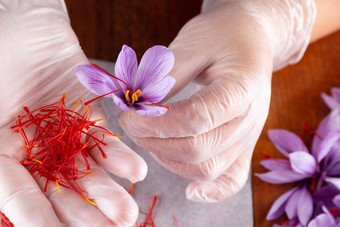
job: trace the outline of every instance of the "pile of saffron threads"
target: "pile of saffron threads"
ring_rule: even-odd
[[[101,146],[106,146],[104,139],[106,135],[113,136],[117,136],[101,126],[96,125],[96,122],[103,119],[95,120],[90,120],[92,111],[90,105],[85,109],[83,103],[79,99],[72,111],[65,106],[65,95],[63,95],[60,101],[31,111],[26,107],[22,108],[27,112],[21,116],[19,115],[15,124],[11,128],[21,135],[25,144],[27,159],[20,162],[27,168],[31,174],[37,173],[39,177],[42,177],[46,179],[44,190],[46,192],[49,181],[56,183],[55,184],[59,194],[60,192],[60,185],[75,191],[86,201],[95,206],[97,205],[86,197],[86,192],[78,185],[77,180],[97,171],[90,171],[91,169],[88,159],[89,154],[95,149],[100,151],[103,158],[107,158]],[[75,162],[75,158],[77,155],[82,157],[87,167],[87,171],[79,170]],[[26,132],[30,128],[30,133]],[[79,109],[77,113],[76,109]]]
[[[14,226],[5,215],[1,212],[0,213],[0,227],[14,227]]]

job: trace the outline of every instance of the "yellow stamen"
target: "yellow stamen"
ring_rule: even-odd
[[[92,122],[96,122],[104,120],[104,118],[100,118],[102,119],[97,119],[92,121]]]
[[[125,97],[128,102],[130,102],[131,101],[129,96],[130,92],[128,89],[125,94]]]
[[[125,97],[127,101],[132,103],[132,104],[137,101],[138,101],[138,98],[142,93],[140,89],[138,89],[138,90],[134,92],[131,96],[130,98],[130,91],[128,90],[126,91],[125,96]]]
[[[31,159],[34,161],[40,164],[42,164],[42,162],[41,161],[36,159]]]
[[[55,183],[56,183],[57,190],[60,195],[60,189],[59,184],[57,179]]]
[[[138,101],[138,95],[139,97],[142,93],[140,89],[139,89],[133,93],[132,96],[132,103],[135,103],[133,102]]]
[[[85,200],[86,201],[92,205],[96,207],[97,207],[97,204],[90,200],[86,197],[84,198]]]

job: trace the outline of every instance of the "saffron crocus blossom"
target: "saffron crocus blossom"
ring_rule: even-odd
[[[333,176],[340,176],[340,118],[339,109],[335,109],[320,123],[313,139],[311,155],[309,152],[303,141],[295,134],[286,130],[276,129],[278,130],[269,130],[268,133],[270,139],[276,148],[285,156],[289,158],[289,160],[283,159],[274,159],[274,158],[261,161],[260,165],[271,171],[263,174],[256,174],[261,180],[274,184],[278,184],[295,182],[315,177],[317,173],[319,179],[317,187],[321,187],[325,179],[331,181]]]
[[[329,108],[332,109],[340,108],[340,88],[331,88],[331,96],[327,95],[328,94],[322,93],[321,95],[324,101]]]
[[[289,159],[275,159],[273,158],[261,161],[260,164],[270,171],[263,174],[255,174],[262,180],[270,183],[277,184],[296,182],[300,182],[300,185],[286,192],[274,202],[268,214],[267,219],[271,220],[277,218],[285,212],[291,223],[293,221],[296,225],[296,220],[305,227],[312,216],[314,208],[310,189],[314,190],[318,190],[323,186],[328,184],[327,188],[331,187],[340,192],[340,178],[338,178],[340,174],[340,118],[339,109],[335,109],[321,122],[314,136],[311,155],[303,141],[295,134],[285,130],[269,130],[268,134],[270,139],[278,150]],[[330,198],[324,196],[324,190],[320,190],[320,195],[316,202],[333,207],[334,203],[331,200],[335,194]],[[304,206],[304,209],[299,209]]]
[[[174,55],[169,49],[163,46],[155,46],[147,50],[143,56],[137,68],[137,58],[133,49],[124,44],[115,65],[115,76],[111,75],[104,70],[95,65],[85,65],[77,66],[74,71],[80,82],[90,91],[100,96],[110,96],[118,107],[124,111],[129,111],[133,109],[139,114],[148,117],[156,117],[166,113],[167,108],[158,104],[168,93],[175,83],[175,79],[168,75],[174,64]]]
[[[281,159],[269,159],[261,161],[260,164],[267,169],[271,171],[266,173],[260,174],[255,174],[262,180],[274,184],[278,184],[294,182],[313,177],[317,170],[317,163],[314,157],[309,153],[307,148],[302,140],[296,135],[286,130],[277,129],[277,130],[268,130],[269,137],[277,149],[284,155],[289,158],[289,160]]]

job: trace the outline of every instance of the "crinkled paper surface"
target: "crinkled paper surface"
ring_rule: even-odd
[[[190,181],[172,173],[161,166],[154,160],[148,152],[139,147],[130,140],[119,125],[118,120],[121,112],[110,99],[104,99],[103,103],[106,114],[109,121],[109,128],[116,134],[124,136],[122,140],[125,143],[133,150],[143,157],[147,163],[148,167],[148,173],[145,180],[136,184],[132,194],[141,210],[147,212],[148,210],[149,199],[158,194],[157,203],[153,215],[154,222],[157,227],[174,227],[175,223],[173,216],[177,217],[180,227],[249,227],[253,226],[252,196],[250,179],[244,188],[237,195],[226,201],[220,203],[208,204],[199,203],[190,201],[185,198],[185,189]],[[180,100],[190,96],[196,89],[195,85],[191,84],[169,101]],[[114,72],[114,63],[95,60],[93,61],[110,72]],[[128,190],[131,184],[129,181],[112,176],[116,181]],[[139,221],[144,221],[144,216],[140,214]]]

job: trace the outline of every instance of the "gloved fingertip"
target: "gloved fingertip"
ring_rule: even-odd
[[[135,223],[138,217],[139,211],[138,206],[135,201],[131,198],[127,197],[124,197],[119,203],[118,207],[120,207],[119,214],[117,214],[117,219],[116,217],[115,223],[119,226],[133,226]]]
[[[208,203],[212,203],[219,202],[219,200],[214,199],[216,198],[211,197],[211,193],[214,192],[210,185],[210,183],[204,183],[194,182],[190,184],[189,184],[186,189],[186,198],[189,200],[197,202]]]
[[[132,169],[130,170],[131,172],[129,179],[132,183],[136,183],[137,182],[142,181],[144,180],[146,176],[148,171],[148,167],[145,161],[141,158],[140,159],[138,165],[137,165]]]

